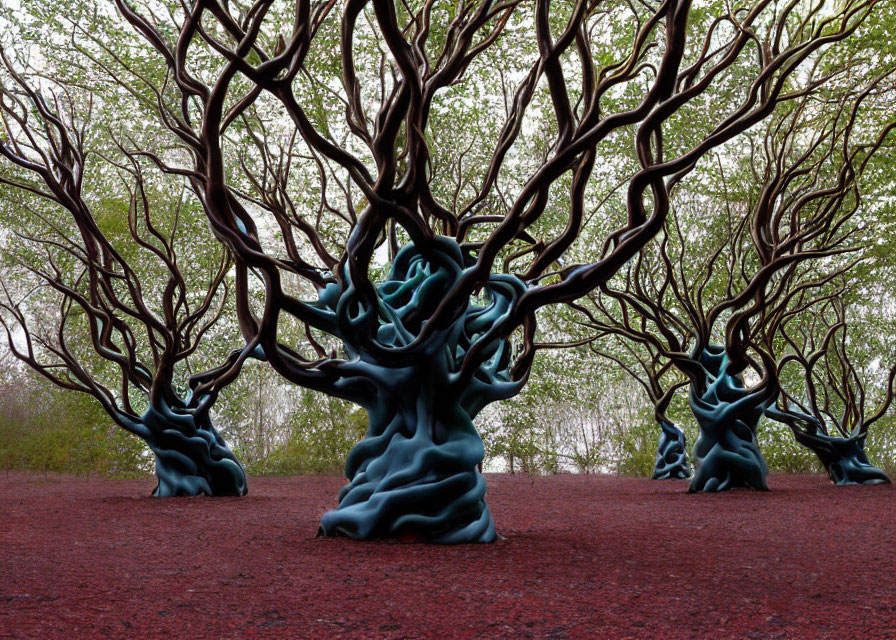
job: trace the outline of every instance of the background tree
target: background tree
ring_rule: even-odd
[[[624,339],[617,335],[615,349],[605,349],[598,343],[592,342],[588,345],[595,354],[613,361],[631,376],[644,389],[654,409],[654,419],[659,426],[661,433],[655,457],[652,479],[684,479],[690,477],[691,473],[684,432],[667,416],[667,412],[677,390],[687,385],[687,379],[682,379],[680,373],[674,367],[672,361],[663,357],[661,353],[649,344],[640,345]]]
[[[204,377],[191,377],[189,390],[176,381],[186,360],[195,352],[224,309],[227,292],[225,279],[230,263],[226,252],[217,247],[204,261],[189,222],[189,203],[182,198],[183,192],[168,193],[147,174],[139,158],[120,149],[117,160],[100,149],[89,151],[88,125],[92,118],[91,101],[83,102],[64,86],[52,86],[21,62],[16,64],[0,51],[5,69],[0,95],[1,154],[7,161],[0,183],[17,196],[17,214],[28,222],[19,223],[7,205],[6,229],[16,237],[17,246],[8,253],[32,279],[19,281],[18,291],[3,283],[2,321],[11,353],[57,386],[91,395],[119,426],[141,438],[154,453],[159,483],[152,495],[244,495],[247,489],[244,471],[212,424],[209,412],[222,386],[234,378],[248,351],[236,352],[214,374],[214,383],[203,386]],[[85,187],[101,171],[111,169],[124,183],[126,208],[101,200],[102,190]],[[101,170],[92,165],[94,158],[104,166]]]
[[[880,84],[882,76],[859,91],[848,91],[831,101],[812,92],[770,121],[761,144],[750,146],[761,151],[750,156],[760,188],[747,194],[741,208],[727,190],[721,202],[728,215],[718,221],[724,241],[712,241],[713,227],[707,229],[703,218],[692,217],[703,229],[691,227],[679,206],[666,224],[666,236],[628,268],[618,285],[603,287],[593,306],[576,306],[587,317],[593,330],[616,335],[648,346],[689,376],[690,405],[701,431],[694,450],[696,472],[691,491],[716,491],[742,485],[766,490],[767,466],[757,446],[756,431],[760,418],[781,392],[774,353],[761,343],[765,332],[774,332],[780,317],[804,313],[814,304],[822,286],[851,266],[845,261],[818,279],[812,261],[831,259],[852,251],[850,221],[859,207],[856,155],[876,152],[890,127],[868,145],[851,142],[851,136],[860,105]],[[688,269],[686,263],[700,253],[687,246],[700,243],[704,258]],[[699,211],[714,203],[701,196],[694,196]]]
[[[249,474],[282,475],[311,474],[340,474],[349,450],[362,438],[367,422],[361,411],[354,411],[347,402],[315,392],[298,388],[285,381],[269,367],[256,363],[244,368],[235,382],[229,386],[216,411],[218,425],[226,425],[229,440]]]
[[[584,347],[550,351],[550,356],[536,359],[527,385],[517,396],[503,403],[490,407],[479,416],[478,427],[485,445],[487,469],[534,474],[566,472],[641,474],[644,452],[641,441],[646,407],[636,388],[614,363],[590,357]],[[653,464],[653,450],[646,452]]]
[[[835,485],[890,483],[885,471],[871,465],[865,452],[865,443],[869,428],[884,415],[892,402],[896,364],[885,374],[884,397],[877,400],[877,407],[869,414],[866,406],[871,400],[865,374],[854,363],[846,309],[840,289],[822,308],[816,308],[810,318],[799,318],[791,314],[781,321],[778,331],[780,342],[786,346],[786,354],[778,359],[780,371],[792,363],[800,372],[802,385],[792,392],[784,389],[776,407],[769,408],[768,415],[787,424],[792,430],[797,441],[817,454]]]

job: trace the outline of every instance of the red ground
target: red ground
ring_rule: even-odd
[[[896,490],[892,487],[834,487],[820,476],[772,477],[770,493],[740,491],[717,495],[687,495],[684,483],[582,476],[538,477],[489,476],[488,501],[505,541],[493,545],[437,546],[315,538],[318,517],[332,505],[342,480],[335,478],[252,478],[247,499],[150,499],[151,480],[101,481],[0,474],[0,638],[621,638],[896,638]]]

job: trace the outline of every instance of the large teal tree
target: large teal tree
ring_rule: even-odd
[[[140,77],[158,95],[159,120],[183,153],[153,157],[163,171],[189,179],[215,234],[235,255],[237,313],[245,339],[291,382],[360,403],[369,415],[368,433],[350,454],[338,508],[323,516],[321,533],[363,538],[411,535],[434,542],[486,542],[496,536],[477,465],[484,453],[472,420],[486,404],[511,396],[524,385],[536,351],[537,310],[581,297],[604,284],[661,229],[669,210],[668,180],[682,178],[702,156],[766,118],[776,106],[806,92],[791,83],[826,49],[851,35],[874,10],[876,2],[816,3],[714,3],[694,12],[687,0],[640,3],[463,0],[459,2],[368,0],[241,3],[198,0],[157,12],[152,4],[117,0],[118,10],[156,54],[167,72],[163,83]],[[625,212],[620,218],[585,215],[603,187],[601,154],[625,139],[638,168],[625,185]],[[494,129],[456,121],[452,104],[479,101],[494,106],[498,124]],[[446,152],[438,141],[463,140],[467,178],[446,189]],[[286,343],[283,326],[301,326],[307,341]],[[691,135],[669,138],[667,128],[691,120]],[[706,109],[707,89],[726,86],[711,110]],[[317,180],[300,180],[310,167]]]

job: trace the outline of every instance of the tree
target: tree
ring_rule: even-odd
[[[213,425],[209,413],[222,387],[236,376],[249,351],[237,349],[217,371],[190,377],[188,392],[178,385],[178,374],[223,312],[228,293],[225,277],[231,264],[226,252],[216,247],[211,261],[203,261],[196,238],[190,234],[188,202],[183,199],[183,189],[173,195],[152,181],[139,157],[122,149],[118,159],[88,148],[92,112],[69,87],[34,84],[42,77],[35,71],[29,76],[0,50],[5,73],[0,91],[1,155],[7,162],[0,184],[17,194],[17,202],[7,201],[7,230],[15,236],[17,247],[8,254],[32,279],[18,291],[4,282],[1,320],[13,355],[61,388],[83,392],[95,398],[117,425],[141,438],[154,453],[158,483],[152,495],[244,495],[247,490],[245,472]],[[103,194],[91,161],[92,152],[126,185],[126,210],[107,210],[114,205],[97,197]],[[13,217],[12,207],[18,215],[35,223],[32,227]],[[85,179],[93,178],[94,189],[86,192]]]
[[[634,384],[611,362],[601,359],[590,358],[584,347],[553,351],[550,358],[544,357],[535,359],[528,384],[513,399],[490,407],[479,416],[477,426],[485,444],[486,460],[502,459],[510,473],[520,471],[531,474],[552,473],[574,470],[581,473],[619,472],[626,458],[638,452],[636,439],[626,439],[625,433],[636,426],[643,416],[645,405]],[[634,470],[633,466],[625,466],[626,473]]]
[[[838,485],[890,483],[887,474],[870,463],[864,450],[869,428],[885,414],[893,400],[896,365],[891,366],[886,375],[885,392],[876,409],[869,415],[866,408],[870,398],[866,379],[856,366],[848,344],[849,330],[845,305],[841,297],[842,289],[835,294],[800,327],[795,315],[786,316],[777,329],[787,350],[778,361],[779,372],[791,363],[801,370],[802,392],[798,394],[783,390],[777,406],[768,408],[767,415],[790,426],[798,442],[813,451],[821,461],[833,482]]]

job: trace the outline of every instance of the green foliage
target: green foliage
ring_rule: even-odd
[[[530,382],[520,397],[484,414],[477,420],[492,466],[502,459],[510,470],[541,474],[569,470],[650,476],[658,434],[645,393],[625,381],[619,368],[578,351],[541,352]],[[0,11],[11,25],[3,39],[18,56],[40,46],[43,70],[49,79],[62,78],[91,98],[95,123],[88,146],[100,153],[116,154],[110,134],[134,139],[142,147],[175,156],[170,139],[142,125],[156,112],[156,97],[147,84],[165,85],[164,72],[141,42],[115,16],[112,4],[35,0]],[[367,416],[342,401],[287,387],[266,367],[251,367],[222,397],[213,414],[252,474],[340,473],[347,452],[364,433]],[[123,474],[144,473],[152,465],[141,445],[114,427],[89,397],[58,391],[42,381],[10,371],[0,403],[0,463],[7,468]],[[531,7],[523,2],[497,44],[472,65],[461,81],[441,91],[434,103],[430,126],[424,134],[431,148],[432,190],[438,201],[465,200],[476,192],[503,122],[504,98],[493,83],[515,84],[514,78],[537,53],[531,37]],[[717,150],[674,194],[682,236],[670,239],[670,252],[684,252],[683,279],[694,283],[707,269],[706,258],[727,236],[730,214],[736,218],[757,195],[752,154],[762,132],[757,130]],[[868,245],[867,260],[854,269],[855,286],[846,294],[865,301],[852,345],[892,362],[892,318],[896,176],[891,153],[880,153],[868,167],[863,187],[870,196],[855,228],[856,240]],[[147,187],[155,221],[167,236],[176,225],[178,254],[190,285],[205,282],[218,263],[220,248],[211,238],[197,204],[185,202],[179,189],[148,170]],[[86,183],[99,186],[87,196],[101,228],[139,270],[151,299],[165,287],[164,268],[129,240],[127,193],[118,175],[92,155]],[[591,260],[606,227],[625,214],[624,193],[614,193],[615,185],[637,168],[628,130],[606,140],[588,199],[593,235],[583,234],[570,253],[572,259]],[[326,84],[341,75],[336,22],[325,22],[295,88],[307,101],[308,118],[324,134],[342,143],[340,94]],[[691,144],[714,124],[717,108],[748,89],[752,60],[745,59],[731,76],[666,124],[667,155]],[[502,169],[501,184],[511,194],[550,149],[555,131],[549,96],[541,84],[510,162]],[[857,55],[856,75],[891,64],[896,13],[889,9],[867,24],[844,55]],[[773,472],[819,472],[814,456],[795,444],[786,426],[764,420],[759,442]],[[639,5],[610,4],[601,44],[591,52],[600,66],[619,60],[630,46]],[[215,364],[238,340],[229,301],[220,322],[204,337],[203,348],[178,373],[185,375]],[[328,187],[322,186],[312,162],[308,171],[292,166],[290,190],[299,210],[316,211],[322,199],[339,202],[343,197],[331,175]],[[877,465],[896,472],[896,420],[888,414],[869,433],[868,452]],[[357,73],[375,88],[387,63],[373,38],[363,37],[373,24],[361,28],[354,44]],[[569,206],[568,176],[552,188],[548,211],[530,230],[539,237],[555,237],[563,228]],[[37,207],[0,191],[0,199],[17,207],[3,210],[6,228],[30,233],[45,226],[34,214]],[[259,152],[245,122],[236,121],[227,140],[240,162],[259,163]],[[433,55],[445,42],[445,29],[458,10],[454,2],[435,3],[428,46]],[[328,248],[335,252],[349,230],[346,220],[324,216],[315,223]],[[694,6],[688,24],[695,33],[705,30],[724,3],[715,0]],[[681,393],[667,412],[693,443],[697,434]],[[604,110],[636,104],[644,87],[633,81],[618,95],[605,95]],[[863,131],[893,113],[892,92],[863,113]],[[702,291],[708,305],[724,295],[729,274],[718,268]],[[210,53],[193,56],[199,76],[222,61]],[[555,3],[553,31],[559,33],[573,4]],[[42,248],[16,242],[27,263],[40,264]],[[492,196],[483,203],[482,214],[502,214],[502,200]],[[269,123],[264,97],[246,119]],[[174,113],[180,107],[169,85],[161,98]],[[108,82],[103,65],[117,71],[127,86]],[[280,34],[264,32],[260,37],[269,50]],[[283,143],[288,136],[272,125],[270,139]],[[91,368],[100,376],[115,376],[96,362]],[[272,12],[287,12],[289,3],[272,3]],[[787,370],[784,381],[789,389],[799,383]],[[350,150],[369,161],[361,145]],[[524,258],[512,266],[519,272],[527,266]],[[361,209],[366,202],[357,195],[353,207]],[[297,142],[296,158],[308,151]],[[570,86],[574,103],[581,88]],[[375,104],[375,92],[361,99]],[[503,259],[521,247],[509,246]],[[273,166],[278,152],[268,148]],[[563,64],[575,63],[571,51]],[[65,271],[65,256],[56,257]]]
[[[628,429],[615,434],[612,439],[615,456],[614,470],[617,475],[636,477],[649,477],[653,474],[654,468],[659,428],[648,413],[644,418],[631,425]]]
[[[109,477],[133,477],[146,474],[152,470],[152,461],[145,446],[113,424],[95,401],[88,396],[64,391],[30,374],[14,370],[6,372],[0,396],[0,468],[35,471],[86,474],[96,472]]]
[[[594,473],[623,473],[629,475],[651,475],[659,430],[653,423],[652,408],[639,387],[613,364],[597,358],[583,347],[544,354],[536,360],[531,381],[518,396],[484,413],[476,421],[486,447],[486,467],[514,472],[545,474],[565,472]]]
[[[800,445],[795,441],[790,429],[786,425],[770,420],[761,420],[758,437],[761,450],[771,473],[799,474],[816,473],[825,473],[824,469],[816,456],[808,449]]]
[[[286,422],[282,427],[286,436],[285,442],[275,445],[265,457],[247,464],[247,471],[254,474],[275,475],[309,475],[324,474],[337,475],[341,474],[349,451],[363,436],[367,428],[367,418],[364,411],[346,402],[316,392],[304,391],[300,407],[289,415]]]
[[[870,429],[865,449],[872,464],[883,470],[892,478],[896,478],[896,418],[890,413],[884,417]]]
[[[367,427],[366,413],[350,403],[311,391],[296,388],[282,380],[269,366],[254,362],[245,367],[239,379],[225,390],[216,405],[214,417],[222,433],[250,474],[279,475],[310,474],[341,474],[349,450],[362,438]]]

